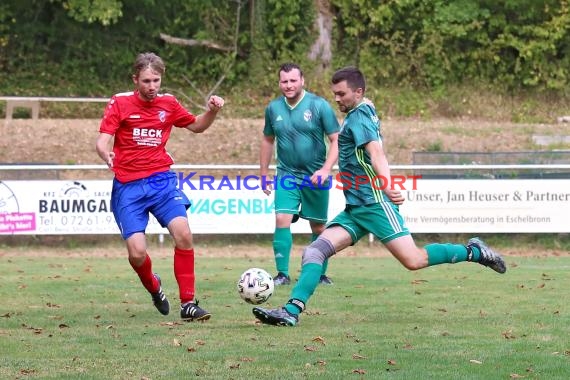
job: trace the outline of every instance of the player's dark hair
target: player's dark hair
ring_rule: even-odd
[[[165,65],[163,61],[159,56],[154,53],[148,52],[138,54],[135,61],[133,65],[133,75],[138,76],[141,71],[147,68],[149,68],[163,76],[165,69]]]
[[[285,72],[287,73],[295,69],[299,70],[301,78],[303,77],[303,72],[299,65],[294,63],[285,63],[281,65],[279,70],[278,73],[278,77],[281,72]]]
[[[361,87],[364,93],[365,89],[365,79],[363,73],[359,69],[355,67],[350,66],[338,70],[334,73],[331,80],[332,84],[336,84],[346,80],[347,85],[350,89],[355,90]]]

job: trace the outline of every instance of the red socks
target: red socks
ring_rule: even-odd
[[[174,273],[179,286],[180,298],[182,304],[194,301],[195,291],[194,249],[185,250],[174,247]],[[152,263],[148,253],[145,260],[141,266],[137,267],[130,260],[129,262],[139,277],[144,287],[151,293],[155,293],[159,290],[160,285],[152,270]]]
[[[194,255],[194,249],[190,249],[186,250],[175,247],[174,252],[174,271],[175,277],[178,283],[181,303],[183,304],[194,301],[195,291],[195,278]]]
[[[150,293],[155,293],[159,291],[160,285],[158,281],[154,275],[152,271],[152,263],[149,255],[147,254],[144,263],[139,267],[135,267],[134,263],[129,260],[132,267],[138,275],[143,285]]]

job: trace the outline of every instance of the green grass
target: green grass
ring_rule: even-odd
[[[154,268],[163,277],[163,286],[176,310],[164,318],[156,310],[124,258],[80,257],[35,257],[28,255],[3,257],[0,269],[0,378],[83,379],[178,379],[194,377],[217,379],[383,378],[388,379],[507,379],[519,376],[529,379],[567,379],[570,373],[570,308],[568,301],[570,260],[569,256],[536,258],[508,257],[509,271],[503,276],[474,264],[445,265],[416,272],[408,272],[392,258],[340,257],[330,260],[329,273],[335,281],[335,286],[318,288],[298,326],[289,328],[256,324],[250,306],[238,299],[235,284],[242,271],[253,266],[273,269],[272,258],[197,258],[197,289],[202,305],[214,315],[206,323],[183,323],[178,320],[176,290],[170,257],[154,259]],[[287,300],[289,287],[279,287],[266,306],[278,306]],[[299,259],[294,257],[292,267],[299,267]]]

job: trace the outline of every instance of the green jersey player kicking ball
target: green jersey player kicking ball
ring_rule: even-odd
[[[378,238],[401,264],[410,271],[446,263],[473,262],[489,267],[499,273],[506,273],[506,267],[502,257],[478,238],[472,238],[466,244],[434,243],[421,248],[417,247],[399,212],[399,207],[405,199],[399,190],[394,190],[377,182],[378,178],[391,178],[390,171],[381,140],[379,119],[373,107],[363,101],[365,90],[365,78],[358,68],[346,67],[335,72],[332,78],[332,90],[340,111],[346,114],[338,139],[339,165],[347,207],[329,223],[324,231],[317,239],[304,249],[300,276],[291,293],[291,298],[283,307],[275,309],[254,308],[253,313],[261,322],[274,325],[294,326],[298,323],[300,313],[304,311],[308,301],[318,285],[323,263],[338,252],[354,244],[365,235],[371,233]],[[361,184],[366,176],[370,179],[367,184]],[[352,180],[353,186],[345,185]],[[354,186],[357,177],[359,186]]]

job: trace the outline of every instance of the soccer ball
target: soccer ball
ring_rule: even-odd
[[[256,305],[264,303],[270,298],[274,291],[274,282],[272,276],[265,270],[258,268],[251,268],[243,272],[237,284],[238,293],[242,299],[248,303]]]

